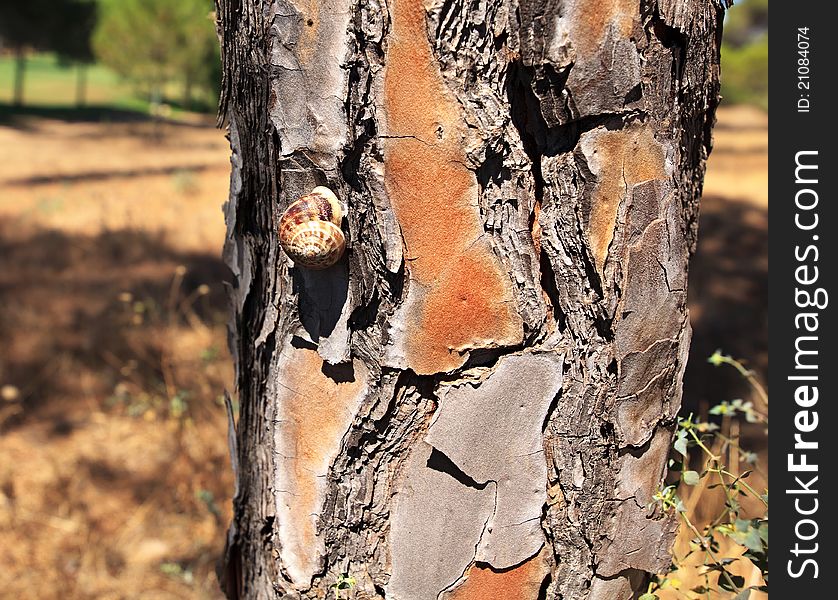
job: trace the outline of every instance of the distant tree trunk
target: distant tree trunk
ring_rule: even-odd
[[[650,572],[667,570],[676,521],[655,509],[651,498],[662,482],[680,398],[690,336],[686,296],[687,261],[695,246],[698,204],[717,100],[722,6],[713,0],[541,0],[330,2],[218,0],[224,76],[221,115],[228,125],[233,158],[225,258],[234,275],[230,344],[236,363],[240,414],[232,444],[236,477],[235,510],[220,575],[229,598],[334,598],[337,578],[346,573],[356,581],[343,597],[409,600],[524,599],[609,600],[633,598]],[[294,267],[278,246],[276,220],[289,203],[316,185],[328,185],[347,206],[348,253],[326,272]]]
[[[20,46],[14,49],[15,63],[14,72],[13,95],[13,105],[18,106],[22,106],[24,101],[24,89],[26,58],[26,50]]]
[[[83,62],[78,62],[77,65],[75,102],[77,107],[83,107],[86,103],[87,79],[87,73],[88,65]]]
[[[183,108],[186,110],[190,110],[192,105],[192,98],[193,76],[188,70],[185,74],[183,93]]]

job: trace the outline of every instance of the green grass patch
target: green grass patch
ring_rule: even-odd
[[[24,79],[23,109],[43,109],[76,108],[77,65],[62,64],[53,53],[32,53],[27,56]],[[85,107],[104,107],[121,111],[149,113],[150,104],[147,97],[133,84],[125,80],[102,64],[91,64],[86,69],[87,85],[85,99]],[[5,108],[4,112],[21,109],[12,106],[15,71],[15,58],[8,54],[0,54],[0,104]],[[166,100],[174,109],[173,116],[177,114],[183,85],[173,81],[165,90]],[[210,112],[215,111],[214,98],[195,97],[196,106]]]
[[[24,105],[49,106],[73,106],[76,102],[76,91],[78,66],[61,64],[54,54],[31,54],[27,57],[24,78]],[[131,85],[123,81],[108,68],[94,64],[87,67],[87,82],[86,103],[94,105],[105,105],[128,109],[146,109],[148,103],[138,98]],[[15,66],[14,56],[0,56],[0,103],[8,104],[12,102]]]

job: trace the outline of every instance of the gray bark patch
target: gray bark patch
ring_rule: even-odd
[[[394,600],[436,600],[439,593],[459,579],[474,558],[476,548],[495,504],[494,483],[481,489],[466,485],[446,471],[433,468],[428,465],[434,447],[421,441],[412,451],[405,465],[400,489],[393,499],[390,536],[391,566],[391,577],[387,587],[387,598]]]
[[[494,481],[497,492],[496,504],[477,550],[476,560],[487,563],[498,570],[509,568],[526,560],[538,552],[545,541],[540,522],[542,507],[546,501],[547,468],[542,443],[542,427],[551,404],[561,388],[563,355],[555,354],[526,354],[502,357],[490,374],[477,384],[469,383],[456,384],[440,390],[440,406],[424,440],[446,455],[465,473],[479,483]]]

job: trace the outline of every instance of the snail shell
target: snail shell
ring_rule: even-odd
[[[345,249],[345,237],[340,227],[343,211],[340,203],[334,193],[326,187],[319,186],[313,189],[311,193],[301,197],[290,205],[279,220],[279,238],[281,246],[285,252],[296,264],[312,269],[324,269],[336,263],[341,257]]]

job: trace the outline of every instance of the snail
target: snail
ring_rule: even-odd
[[[341,204],[333,192],[326,187],[317,186],[308,194],[291,203],[281,217],[278,226],[280,244],[287,255],[298,265],[312,269],[325,269],[336,263],[345,251],[345,237],[340,227],[343,212]]]

